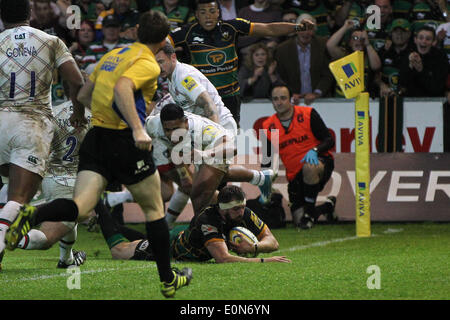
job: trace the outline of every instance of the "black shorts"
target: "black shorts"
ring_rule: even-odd
[[[140,150],[135,145],[131,129],[117,130],[98,127],[92,127],[86,135],[80,147],[78,172],[85,170],[93,171],[103,176],[109,182],[117,182],[126,185],[133,185],[154,174],[156,169],[152,157],[152,152]]]
[[[291,203],[291,212],[294,211],[300,207],[304,206],[304,190],[303,173],[301,169],[300,172],[296,175],[294,179],[288,183],[288,190],[289,200]],[[319,159],[324,165],[324,172],[322,178],[319,182],[320,187],[320,191],[323,189],[330,178],[334,169],[334,159],[330,157],[319,157]]]
[[[222,100],[225,106],[229,109],[232,114],[234,119],[239,127],[240,117],[241,104],[241,100],[239,95],[233,95],[235,96],[231,96],[223,98],[222,99]]]

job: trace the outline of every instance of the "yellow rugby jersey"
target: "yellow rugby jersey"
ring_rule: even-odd
[[[142,43],[137,42],[127,47],[114,49],[101,58],[94,71],[90,76],[90,80],[95,83],[92,98],[91,108],[92,112],[92,125],[112,129],[124,129],[128,127],[123,116],[114,101],[114,87],[120,77],[126,77],[133,81],[136,88],[134,95],[136,110],[142,123],[145,124],[146,112],[146,106],[152,99],[157,88],[157,79],[160,73],[160,69],[151,50]]]

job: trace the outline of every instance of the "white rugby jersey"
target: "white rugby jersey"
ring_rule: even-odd
[[[218,110],[219,123],[224,123],[224,120],[233,116],[229,110],[224,104],[217,90],[211,82],[196,68],[190,65],[177,61],[176,66],[169,81],[169,91],[176,104],[185,110],[194,114],[204,116],[204,109],[196,105],[195,101],[202,92],[207,91],[214,102]]]
[[[183,145],[189,144],[199,150],[207,150],[213,148],[220,139],[224,136],[228,136],[230,142],[234,137],[228,133],[229,132],[219,124],[207,118],[193,114],[189,112],[185,112],[188,122],[189,139],[185,141],[179,142]],[[147,117],[145,125],[146,131],[153,140],[153,144],[160,143],[164,144],[170,152],[175,146],[166,136],[165,136],[159,114],[157,115]]]
[[[88,125],[76,129],[71,126],[69,119],[73,112],[73,106],[71,101],[68,101],[53,107],[54,117],[51,119],[54,124],[54,136],[51,145],[46,177],[52,177],[57,183],[68,186],[74,186],[76,177],[79,159],[79,150],[81,143],[89,129],[91,114],[89,109],[85,109],[85,116],[88,121]]]
[[[163,107],[166,105],[171,103],[176,104],[171,95],[169,94],[171,93],[167,93],[156,103],[154,108],[153,109],[150,114],[150,116],[154,116],[160,113]]]
[[[55,69],[65,62],[73,58],[67,47],[62,40],[57,37],[48,34],[40,30],[27,26],[20,26],[15,28],[7,29],[0,34],[0,110],[26,112],[43,114],[48,116],[52,114],[51,103],[51,86],[53,79]]]

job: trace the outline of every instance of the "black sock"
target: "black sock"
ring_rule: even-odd
[[[107,208],[103,202],[99,201],[96,206],[94,210],[98,215],[98,222],[100,226],[103,235],[106,240],[110,238],[115,235],[120,233],[117,227],[115,222],[109,213]]]
[[[151,252],[153,253],[157,266],[160,278],[160,281],[168,282],[172,282],[174,276],[171,269],[170,258],[170,245],[169,241],[170,239],[168,226],[165,218],[163,218],[158,220],[150,222],[146,222],[147,239],[149,240]]]
[[[137,240],[139,240],[146,239],[146,235],[134,229],[121,225],[116,224],[116,226],[119,232],[126,238],[131,242]]]
[[[78,216],[78,208],[76,204],[73,200],[69,199],[65,199],[61,198],[52,201],[37,208],[33,223],[33,226],[40,224],[45,221],[52,221],[56,222],[61,221],[76,221]]]
[[[316,215],[315,218],[317,219],[322,215],[324,215],[332,213],[334,209],[333,205],[329,202],[326,202],[320,205],[315,208]]]
[[[124,225],[124,219],[123,214],[124,208],[122,203],[120,203],[112,208],[112,210],[110,214],[115,221],[120,225]]]
[[[305,213],[309,214],[311,217],[315,217],[316,213],[315,212],[315,207],[317,196],[320,190],[320,185],[318,184],[310,185],[305,183],[304,186]]]

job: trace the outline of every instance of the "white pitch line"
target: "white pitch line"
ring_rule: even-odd
[[[359,237],[355,236],[350,236],[352,237],[347,237],[334,239],[326,241],[322,241],[309,244],[306,245],[296,246],[282,250],[277,251],[280,252],[287,252],[298,251],[307,249],[315,247],[320,247],[328,245],[334,243],[338,243],[353,240],[359,239]],[[402,229],[395,229],[389,228],[382,233],[387,234],[389,234],[401,232],[404,230]],[[378,236],[377,234],[373,234],[370,236],[374,237]]]
[[[353,236],[351,237],[339,238],[326,241],[322,241],[309,244],[306,245],[296,246],[283,250],[279,250],[278,252],[289,251],[287,252],[298,251],[303,250],[315,247],[320,247],[325,246],[332,243],[337,243],[352,240],[358,239],[358,237],[357,236]]]
[[[70,273],[65,272],[63,273],[53,274],[49,275],[45,275],[37,276],[29,278],[11,279],[0,279],[0,283],[14,282],[33,281],[44,280],[56,278],[61,277],[67,277],[71,275]],[[98,269],[81,271],[80,274],[90,274],[106,272],[117,271],[126,271],[140,269],[144,269],[150,267],[155,267],[154,263],[149,265],[130,268],[118,268]]]

